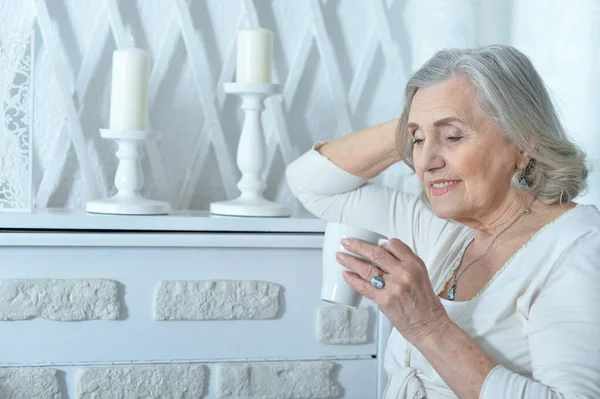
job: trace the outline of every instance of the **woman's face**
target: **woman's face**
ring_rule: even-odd
[[[454,77],[432,87],[419,89],[415,95],[411,106],[408,121],[408,127],[414,143],[413,153],[415,170],[425,188],[427,196],[437,216],[448,219],[460,220],[474,219],[499,212],[516,198],[516,191],[511,188],[510,180],[516,168],[522,169],[526,164],[527,156],[515,146],[507,141],[498,127],[480,111],[475,101],[475,89],[466,77]]]

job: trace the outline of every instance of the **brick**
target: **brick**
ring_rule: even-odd
[[[62,399],[58,378],[58,370],[54,369],[34,368],[11,368],[0,370],[0,398],[23,399]]]
[[[332,362],[322,361],[307,361],[305,362],[273,363],[249,363],[218,365],[217,370],[217,398],[243,398],[280,399],[329,398],[336,398],[340,396],[340,388],[336,380],[334,370],[336,365]]]
[[[140,398],[149,399],[198,399],[204,397],[205,385],[205,365],[158,365],[156,366],[121,367],[87,368],[79,370],[77,374],[77,399],[136,399]]]
[[[319,342],[326,344],[363,344],[368,343],[369,319],[369,315],[370,311],[369,307],[362,307],[358,309],[351,309],[339,306],[330,306],[321,308],[317,310],[317,335]]]
[[[160,281],[156,287],[154,301],[154,319],[159,320],[221,320],[244,319],[272,319],[276,317],[280,309],[280,286],[271,282],[255,281],[209,280],[211,281]]]
[[[120,315],[120,309],[119,290],[115,281],[103,279],[8,279],[0,281],[0,320],[25,320],[39,317],[51,320],[66,321],[105,319],[110,320],[118,319]]]

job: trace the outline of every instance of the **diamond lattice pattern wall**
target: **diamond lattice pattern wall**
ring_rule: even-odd
[[[224,94],[221,83],[233,80],[235,72],[235,32],[242,26],[262,26],[275,31],[274,81],[285,84],[283,96],[268,100],[263,118],[268,149],[267,197],[296,206],[284,179],[284,166],[310,147],[315,140],[326,140],[398,116],[402,101],[402,90],[408,76],[438,49],[501,43],[512,44],[528,54],[549,84],[571,135],[585,147],[596,162],[600,153],[600,111],[600,22],[600,4],[592,0],[575,2],[440,0],[131,0],[0,0],[0,27],[34,29],[36,39],[34,149],[34,186],[36,207],[83,207],[87,199],[103,197],[114,193],[113,178],[116,166],[114,143],[101,139],[97,130],[108,126],[112,50],[132,44],[151,51],[153,62],[150,85],[151,127],[164,132],[162,141],[148,146],[144,165],[147,195],[170,201],[177,209],[207,209],[210,201],[236,197],[239,174],[234,160],[242,121],[237,99]],[[378,178],[385,184],[415,192],[419,187],[401,164]],[[590,191],[583,202],[600,203],[599,174],[592,173]]]

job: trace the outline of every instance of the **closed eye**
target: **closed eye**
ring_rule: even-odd
[[[454,136],[452,137],[448,137],[447,139],[452,142],[457,142],[464,138],[461,136]]]
[[[425,138],[425,136],[421,129],[417,128],[411,131],[410,132],[410,133],[412,137],[413,145],[417,145],[423,142]]]

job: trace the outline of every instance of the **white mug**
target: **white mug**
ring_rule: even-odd
[[[346,250],[341,244],[342,238],[357,238],[375,245],[384,245],[387,241],[386,237],[382,235],[368,230],[339,223],[328,223],[325,231],[322,258],[322,270],[323,274],[321,300],[338,305],[354,308],[358,308],[363,296],[347,284],[343,278],[342,271],[349,270],[339,263],[336,258],[336,252],[344,252],[360,258],[361,257]]]

